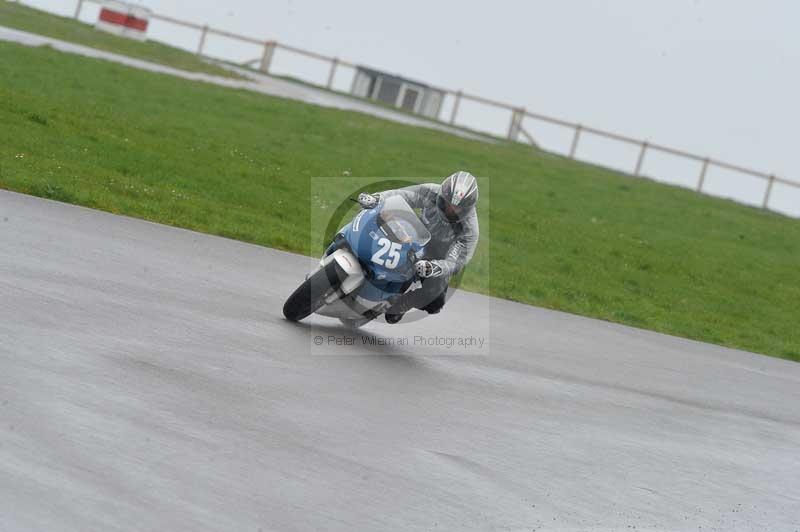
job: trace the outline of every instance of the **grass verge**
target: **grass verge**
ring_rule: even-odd
[[[94,27],[71,18],[61,17],[16,3],[0,0],[0,25],[95,48],[157,63],[184,70],[236,78],[240,77],[227,70],[216,65],[205,62],[194,54],[168,45],[152,41],[141,42],[94,29]]]
[[[442,176],[460,167],[491,178],[491,198],[482,198],[481,218],[492,226],[462,284],[469,289],[519,301],[800,361],[800,331],[796,306],[800,298],[800,224],[796,220],[642,179],[636,179],[517,145],[481,143],[430,130],[387,122],[369,116],[192,82],[53,51],[0,43],[0,187],[312,255],[320,251],[309,240],[311,176]],[[314,208],[329,208],[322,197],[315,199]]]

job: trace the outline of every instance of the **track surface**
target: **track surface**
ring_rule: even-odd
[[[476,356],[432,355],[437,350],[414,346],[362,347],[360,337],[323,318],[311,319],[319,328],[284,322],[279,308],[312,262],[308,258],[0,190],[0,530],[282,530],[712,530],[795,531],[800,525],[800,365],[784,361],[459,292],[441,316],[395,327],[380,323],[369,325],[364,339],[404,336],[487,334],[480,309],[491,309],[491,336]],[[315,335],[356,338],[356,346],[314,346]]]
[[[359,112],[395,122],[442,131],[462,137],[487,142],[497,142],[492,137],[414,116],[407,113],[394,111],[385,107],[371,104],[365,101],[280,78],[264,75],[222,64],[220,65],[250,78],[250,81],[240,80],[196,72],[191,72],[82,45],[6,27],[0,25],[0,41],[7,41],[29,46],[50,46],[59,51],[105,60],[148,71],[170,75],[190,80],[199,81],[232,88],[243,89],[264,94],[310,103],[315,105]]]

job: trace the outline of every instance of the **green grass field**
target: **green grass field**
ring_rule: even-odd
[[[0,187],[298,252],[318,254],[318,243],[308,239],[311,209],[334,208],[309,184],[312,176],[442,176],[458,168],[486,177],[480,211],[484,227],[490,227],[463,285],[469,289],[519,301],[800,361],[800,331],[797,304],[800,299],[800,221],[645,180],[629,177],[517,145],[481,143],[430,130],[409,127],[366,116],[182,80],[43,49],[0,43]]]
[[[16,3],[0,0],[0,25],[14,28],[87,46],[106,51],[146,60],[189,71],[207,73],[227,77],[239,77],[216,65],[205,62],[192,53],[164,44],[151,41],[143,42],[118,37],[95,29],[91,26],[72,19],[57,16]]]

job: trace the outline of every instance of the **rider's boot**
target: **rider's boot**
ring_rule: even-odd
[[[386,322],[390,324],[395,324],[402,320],[404,315],[411,307],[408,294],[403,294],[396,298],[396,299],[386,312],[385,317]]]
[[[388,324],[395,324],[399,322],[403,318],[404,314],[404,313],[391,314],[387,313],[385,316],[385,319]]]

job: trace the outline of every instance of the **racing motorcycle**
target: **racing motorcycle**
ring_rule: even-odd
[[[288,320],[299,321],[314,313],[338,319],[347,326],[357,328],[380,316],[405,292],[420,285],[413,265],[423,255],[425,246],[432,236],[414,211],[401,196],[391,196],[380,200],[374,208],[361,211],[337,233],[316,268],[285,302],[282,312]]]

